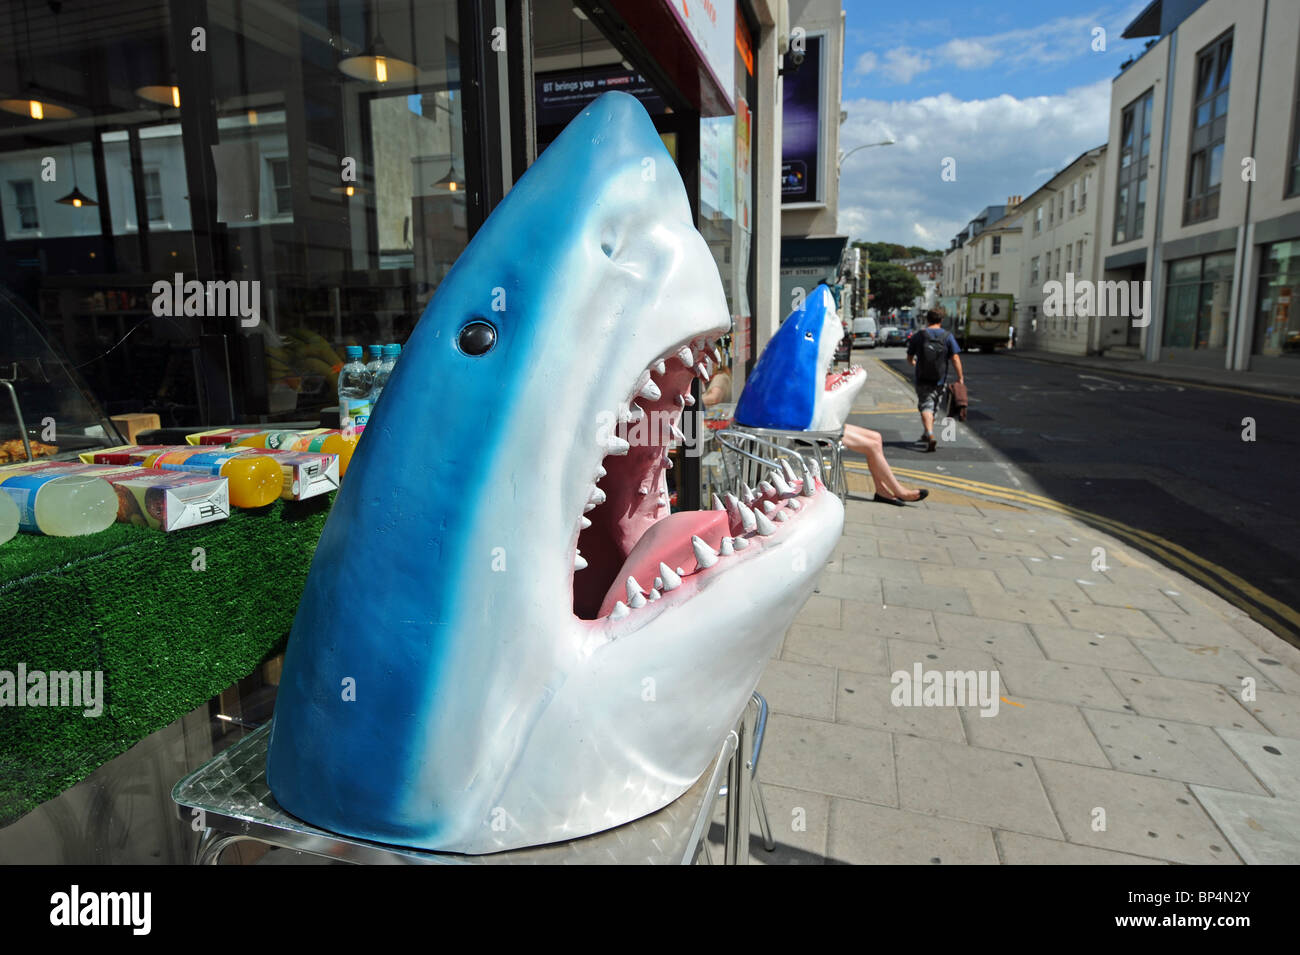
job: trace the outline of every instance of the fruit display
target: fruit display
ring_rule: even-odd
[[[265,348],[268,381],[283,382],[299,393],[316,394],[322,392],[328,395],[336,394],[338,375],[343,363],[339,353],[323,336],[302,326],[284,332],[279,338],[281,343],[276,345],[268,338]]]

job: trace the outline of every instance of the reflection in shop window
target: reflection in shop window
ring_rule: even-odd
[[[25,231],[39,229],[39,222],[32,180],[11,181],[10,185],[13,190],[20,229]]]
[[[1300,315],[1295,306],[1295,296],[1300,290],[1300,241],[1287,241],[1272,244],[1266,247],[1261,261],[1254,349],[1255,354],[1270,357],[1300,357]]]
[[[289,161],[285,158],[268,160],[273,194],[273,207],[275,216],[292,215],[292,192],[289,173]]]
[[[165,221],[161,178],[160,173],[156,170],[149,170],[144,172],[144,179],[147,213],[150,222]]]

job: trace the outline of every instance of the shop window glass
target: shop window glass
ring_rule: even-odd
[[[1300,311],[1297,307],[1297,297],[1300,293],[1300,241],[1288,241],[1271,244],[1265,248],[1260,267],[1255,328],[1254,354],[1270,357],[1300,358]]]

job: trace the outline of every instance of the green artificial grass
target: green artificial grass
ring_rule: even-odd
[[[0,669],[16,674],[20,661],[30,671],[103,671],[103,714],[86,718],[80,707],[0,707],[0,826],[6,825],[74,784],[145,737],[193,710],[248,674],[284,646],[333,494],[299,502],[277,502],[256,511],[235,511],[227,521],[169,533],[119,524],[99,534],[80,538],[51,538],[21,534],[0,547]],[[206,570],[194,570],[195,547],[205,548]]]

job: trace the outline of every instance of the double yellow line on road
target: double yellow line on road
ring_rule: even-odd
[[[1269,595],[1225,568],[1161,536],[1095,513],[1064,504],[1045,496],[976,480],[903,467],[894,467],[895,474],[913,481],[922,481],[962,491],[1048,510],[1068,516],[1124,539],[1170,566],[1174,567],[1219,595],[1289,642],[1300,646],[1300,612]],[[846,462],[846,467],[860,471],[867,471],[865,464]]]

